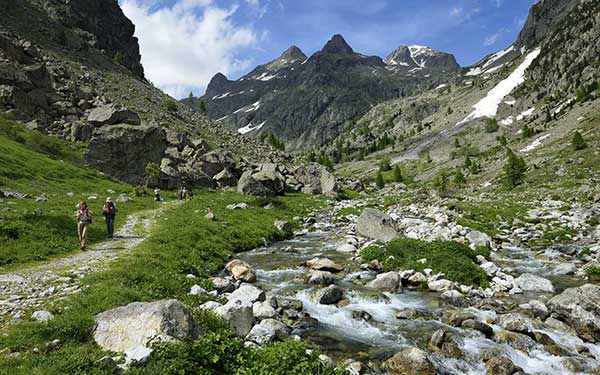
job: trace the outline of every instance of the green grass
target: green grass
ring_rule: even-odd
[[[124,255],[108,270],[87,276],[83,281],[84,291],[52,307],[51,311],[56,314],[56,318],[46,324],[26,322],[10,327],[0,338],[0,347],[23,353],[17,358],[0,357],[0,373],[11,369],[12,373],[55,374],[72,373],[76,374],[103,373],[95,361],[104,355],[100,349],[91,344],[90,335],[94,314],[135,301],[151,301],[166,298],[177,298],[193,309],[205,300],[186,294],[194,282],[209,288],[209,275],[221,270],[224,262],[234,253],[262,245],[264,239],[277,239],[287,235],[278,231],[273,224],[275,219],[289,220],[323,204],[322,198],[296,195],[274,199],[273,210],[260,207],[267,202],[263,199],[254,199],[231,192],[196,191],[195,199],[166,209],[150,238],[137,248]],[[33,347],[44,347],[45,343],[58,338],[65,344],[58,352],[35,354],[30,353]],[[217,371],[179,372],[166,363],[153,364],[153,373],[224,373]],[[247,210],[227,210],[225,205],[247,201],[250,206]],[[216,221],[209,221],[204,218],[205,209],[211,207],[216,215]],[[190,272],[200,277],[192,282],[184,276]]]
[[[519,202],[509,201],[461,202],[458,201],[448,204],[449,209],[453,209],[462,214],[457,223],[488,234],[493,235],[498,234],[499,230],[499,225],[504,222],[510,225],[516,217],[523,220],[528,208]]]
[[[7,267],[35,261],[45,260],[57,255],[68,253],[78,248],[78,242],[74,215],[77,203],[91,195],[98,195],[98,200],[88,200],[89,207],[95,214],[95,223],[91,226],[89,236],[92,244],[105,239],[106,231],[101,214],[101,210],[104,199],[108,196],[115,198],[121,193],[132,193],[132,187],[118,182],[82,166],[80,148],[66,142],[26,129],[18,123],[0,114],[0,191],[9,191],[30,194],[30,199],[18,199],[0,198],[0,240],[3,244],[0,248],[0,272],[5,271]],[[115,223],[117,228],[124,223],[128,214],[155,206],[150,197],[136,198],[134,202],[118,204],[119,212]],[[41,195],[47,196],[47,201],[36,202],[34,198]],[[42,216],[34,216],[35,209],[41,209]]]
[[[366,248],[361,251],[362,260],[368,262],[374,260],[379,260],[386,270],[404,270],[413,269],[422,273],[425,268],[430,268],[436,273],[444,273],[448,279],[464,284],[485,287],[489,285],[487,274],[476,264],[476,256],[480,253],[471,249],[465,244],[452,241],[438,241],[430,242],[406,238],[400,238],[382,246],[374,245]],[[417,261],[423,258],[428,259],[424,264]]]

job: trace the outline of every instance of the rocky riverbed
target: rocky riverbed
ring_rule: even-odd
[[[217,291],[209,292],[226,298],[226,303],[209,302],[203,306],[224,317],[249,345],[262,345],[268,342],[293,337],[318,344],[328,355],[354,374],[384,373],[501,374],[579,374],[597,372],[600,366],[600,309],[597,303],[600,297],[600,287],[586,282],[583,269],[593,263],[599,248],[595,243],[595,232],[581,223],[591,213],[580,209],[561,213],[556,219],[570,225],[576,233],[570,246],[556,246],[534,251],[525,246],[526,240],[538,235],[534,224],[526,231],[510,227],[495,238],[456,223],[455,214],[440,206],[430,205],[390,206],[386,212],[363,208],[368,203],[360,200],[336,203],[332,210],[305,219],[304,227],[290,240],[274,243],[240,255],[227,266],[222,276],[214,279]],[[427,268],[423,273],[410,270],[385,272],[378,262],[362,263],[358,251],[376,240],[388,240],[397,235],[426,240],[453,240],[492,248],[490,259],[478,256],[479,265],[489,277],[490,286],[484,289],[453,282]],[[551,215],[554,207],[551,203],[529,215]],[[358,208],[363,214],[339,216],[335,214],[347,208]],[[332,363],[328,357],[322,357],[323,362]]]

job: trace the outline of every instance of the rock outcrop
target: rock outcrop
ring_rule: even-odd
[[[356,229],[357,233],[365,237],[378,240],[385,242],[389,242],[398,236],[397,232],[394,228],[392,218],[388,215],[375,209],[367,208],[362,211],[356,225]]]
[[[594,343],[600,341],[600,306],[597,301],[600,301],[600,286],[591,284],[586,284],[580,287],[569,288],[548,301],[547,305],[551,312],[557,316],[561,320],[565,322],[575,329],[580,337],[586,341]]]

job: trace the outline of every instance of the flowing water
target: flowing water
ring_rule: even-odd
[[[320,322],[318,327],[296,332],[306,340],[317,344],[327,353],[337,359],[352,358],[365,361],[385,359],[405,346],[414,345],[425,348],[432,333],[443,326],[452,332],[464,355],[459,359],[451,359],[431,352],[433,362],[441,373],[456,374],[486,374],[486,369],[480,358],[481,353],[490,349],[508,357],[528,374],[572,374],[560,363],[566,358],[550,354],[540,345],[531,340],[526,352],[487,339],[477,331],[447,326],[437,318],[446,307],[441,305],[438,293],[405,289],[400,293],[387,293],[365,286],[365,281],[373,279],[376,273],[359,269],[360,261],[352,258],[354,254],[340,253],[335,250],[338,245],[343,243],[347,228],[330,224],[329,218],[325,216],[318,218],[323,222],[314,226],[311,232],[303,231],[290,240],[278,242],[241,254],[240,258],[250,264],[256,270],[258,286],[278,296],[290,296],[303,302],[304,310]],[[560,260],[556,254],[537,254],[525,248],[510,248],[494,254],[493,260],[515,276],[526,272],[549,277],[561,292],[565,287],[582,284],[572,276],[557,276],[552,274],[552,269]],[[301,263],[315,257],[326,257],[347,268],[335,282],[343,289],[348,303],[343,306],[316,304],[311,297],[314,291],[321,287],[306,284],[303,279],[309,271]],[[600,346],[587,344],[577,337],[563,332],[542,331],[567,350],[571,357],[583,364],[587,372],[600,366]],[[418,319],[400,320],[396,318],[397,312],[405,309],[413,309],[419,312],[419,316],[429,316],[428,320]],[[552,295],[529,293],[510,297],[516,304],[526,302],[534,297],[546,301]],[[474,314],[482,321],[496,317],[496,312],[489,310],[480,310],[470,307],[465,309]],[[353,318],[353,311],[367,312],[371,317],[370,321]],[[589,349],[590,357],[577,354],[575,345],[584,345]],[[502,331],[501,327],[492,324],[494,331]]]

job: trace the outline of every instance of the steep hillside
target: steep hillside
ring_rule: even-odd
[[[172,187],[184,181],[205,185],[212,185],[212,175],[202,168],[202,157],[208,151],[221,149],[235,159],[245,158],[250,161],[281,160],[281,155],[266,145],[239,137],[237,133],[212,122],[204,116],[176,102],[144,79],[137,41],[133,36],[134,27],[114,1],[103,0],[74,2],[31,0],[17,2],[2,0],[3,16],[0,20],[0,110],[9,111],[18,119],[27,122],[27,127],[71,141],[89,145],[86,159],[91,166],[132,183],[139,183],[143,180],[146,163],[153,162],[159,165],[164,186]],[[146,144],[156,146],[154,151],[147,150]]]
[[[272,132],[287,141],[289,149],[304,149],[310,146],[319,145],[333,138],[345,122],[362,115],[375,104],[390,99],[418,93],[452,79],[460,68],[453,56],[421,46],[402,46],[392,53],[385,61],[375,56],[365,56],[354,51],[340,35],[334,35],[322,49],[308,58],[296,47],[291,47],[278,58],[258,67],[248,74],[233,82],[219,73],[211,81],[204,96],[197,99],[186,99],[182,101],[198,109],[201,101],[211,118],[250,137],[257,137]]]

